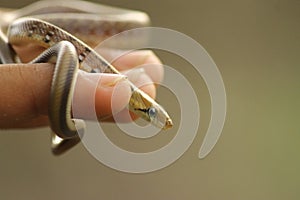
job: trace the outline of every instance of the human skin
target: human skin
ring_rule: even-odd
[[[50,87],[54,68],[54,64],[44,63],[36,64],[0,64],[0,129],[23,128],[31,128],[45,126],[49,124],[48,117],[48,101],[50,93]],[[131,114],[131,118],[126,117],[128,112],[126,108],[130,97],[130,87],[127,81],[124,81],[124,75],[117,75],[100,73],[98,74],[90,74],[81,72],[78,76],[75,91],[76,96],[84,97],[88,87],[96,88],[95,95],[95,108],[98,119],[102,121],[114,122],[113,114],[118,115],[122,122],[130,122],[138,117]],[[124,73],[136,85],[152,97],[155,98],[156,92],[156,85],[161,82],[163,75],[163,68],[160,61],[152,51],[136,51],[129,54],[124,55],[113,61],[112,63],[119,71]],[[88,114],[82,113],[82,119],[89,119]],[[79,101],[79,106],[85,107],[85,101]],[[94,81],[95,77],[101,81]],[[109,58],[109,54],[105,56]]]

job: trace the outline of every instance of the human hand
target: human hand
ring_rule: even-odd
[[[27,128],[38,127],[48,125],[48,101],[54,65],[50,64],[5,64],[0,66],[0,128]],[[128,104],[131,93],[129,85],[127,81],[123,81],[122,76],[115,74],[97,74],[101,79],[101,83],[93,82],[95,74],[84,73],[82,71],[78,76],[75,92],[76,96],[83,96],[90,86],[98,84],[95,96],[95,107],[96,113],[99,119],[105,121],[114,121],[113,117],[107,117],[117,112],[118,118],[125,122],[133,120],[125,117],[124,113],[128,112],[125,107]],[[163,75],[163,68],[158,58],[150,51],[136,51],[119,58],[112,63],[118,70],[125,73],[134,84],[138,86],[143,86],[140,88],[154,98],[156,93],[155,84],[161,82]],[[112,96],[115,98],[113,110],[111,106]],[[83,101],[79,101],[80,106],[86,106],[83,97]],[[90,118],[83,113],[82,118],[85,119]],[[111,58],[112,54],[107,54],[106,57]],[[112,86],[111,83],[118,83]],[[138,118],[132,115],[133,119]]]

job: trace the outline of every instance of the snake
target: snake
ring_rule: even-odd
[[[140,11],[136,11],[113,7],[77,0],[70,1],[40,1],[20,9],[16,10],[9,10],[2,13],[1,29],[0,34],[0,56],[2,63],[7,63],[22,62],[21,55],[18,55],[17,49],[29,45],[33,45],[45,49],[42,53],[32,60],[30,63],[45,63],[47,62],[55,64],[49,100],[48,113],[50,125],[52,132],[52,151],[54,155],[60,155],[78,143],[84,134],[85,124],[83,119],[73,119],[71,104],[78,72],[80,70],[91,73],[108,73],[121,74],[118,70],[98,53],[93,48],[98,44],[111,36],[124,31],[149,25],[149,19],[148,15]],[[131,90],[131,96],[127,106],[129,110],[157,127],[165,130],[171,128],[173,124],[172,120],[165,109],[147,94],[126,79],[129,82]],[[136,42],[140,42],[143,40],[133,36],[126,39],[126,41],[120,40],[118,46],[124,46]]]

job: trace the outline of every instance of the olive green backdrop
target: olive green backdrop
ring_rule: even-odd
[[[198,93],[201,115],[200,129],[196,138],[189,150],[176,162],[167,168],[149,174],[127,174],[110,169],[96,160],[80,145],[61,157],[52,156],[49,149],[49,129],[6,131],[0,130],[0,199],[127,199],[159,200],[166,199],[247,200],[280,200],[284,199],[295,200],[300,198],[300,125],[300,80],[300,0],[294,0],[196,0],[161,0],[143,1],[125,0],[103,0],[102,3],[146,11],[151,17],[154,25],[178,30],[192,37],[205,47],[218,66],[223,77],[227,93],[228,107],[226,122],[222,136],[211,154],[203,160],[197,159],[198,152],[208,125],[210,116],[210,104],[208,92],[202,79],[194,76],[192,68],[182,59],[174,55],[161,51],[157,52],[165,63],[179,70],[191,80]],[[162,146],[171,139],[171,136],[164,136],[144,145],[147,141],[131,140],[121,135],[116,136],[112,135],[111,139],[124,148],[131,148],[134,143],[142,152],[144,146],[151,148]],[[1,0],[0,7],[20,7],[30,3],[26,0],[8,1]],[[161,101],[169,102],[162,90],[158,93]],[[114,127],[106,126],[107,130],[113,131]]]

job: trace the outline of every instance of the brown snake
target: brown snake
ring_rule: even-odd
[[[48,114],[52,131],[54,132],[52,140],[52,149],[54,154],[60,154],[76,144],[80,141],[79,133],[83,133],[84,125],[83,120],[72,119],[71,110],[71,103],[78,69],[93,73],[119,73],[114,67],[96,52],[92,48],[110,36],[123,31],[148,25],[149,19],[147,15],[141,12],[108,7],[80,1],[42,1],[19,10],[8,11],[3,13],[3,21],[1,25],[2,29],[7,31],[6,35],[1,33],[0,47],[1,51],[0,56],[3,63],[15,62],[14,49],[21,48],[24,46],[32,44],[47,49],[30,63],[51,62],[55,63],[55,69],[51,89]],[[172,121],[166,111],[148,95],[139,89],[130,82],[132,94],[128,106],[129,110],[158,127],[164,129],[172,128]],[[130,42],[137,42],[139,38],[133,38]],[[76,127],[81,127],[77,131]]]

